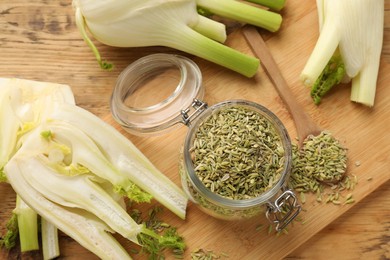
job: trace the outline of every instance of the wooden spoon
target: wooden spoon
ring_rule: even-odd
[[[297,130],[299,148],[302,148],[303,143],[310,135],[315,136],[319,136],[323,130],[306,114],[302,107],[298,104],[272,56],[263,39],[255,27],[246,24],[242,29],[243,35],[254,53],[259,58],[264,69],[286,106],[289,112],[292,116]],[[333,184],[339,182],[345,174],[346,171],[340,175],[340,173],[336,174],[330,179],[325,180],[317,179],[320,181]]]
[[[301,147],[304,140],[310,135],[317,136],[322,132],[322,129],[318,126],[312,120],[305,112],[302,107],[298,104],[272,56],[265,42],[255,27],[246,24],[242,29],[243,34],[251,49],[260,60],[263,68],[281,97],[293,119],[296,127],[298,138],[299,147]]]

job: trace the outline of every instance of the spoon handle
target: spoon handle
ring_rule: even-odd
[[[294,120],[300,145],[306,137],[311,134],[316,135],[322,131],[305,112],[301,106],[297,102],[292,92],[287,84],[271,54],[265,42],[255,27],[246,24],[242,29],[243,34],[247,42],[254,53],[260,60],[264,70],[270,79]]]

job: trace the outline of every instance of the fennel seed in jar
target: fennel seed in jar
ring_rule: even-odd
[[[209,116],[205,121],[201,123],[195,136],[191,152],[195,173],[205,186],[214,193],[224,197],[236,200],[243,200],[257,197],[274,186],[280,178],[283,171],[284,161],[284,151],[281,139],[277,131],[270,121],[264,116],[259,113],[244,107],[238,106],[233,106],[218,111]]]

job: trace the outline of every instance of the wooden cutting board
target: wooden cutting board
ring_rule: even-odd
[[[268,223],[264,216],[244,222],[228,222],[215,219],[203,213],[190,203],[185,221],[180,220],[168,211],[164,211],[160,218],[177,227],[189,246],[185,256],[187,260],[191,252],[199,248],[209,249],[218,254],[223,253],[229,255],[229,259],[278,259],[283,258],[353,206],[359,207],[359,202],[390,178],[390,137],[389,133],[390,117],[390,89],[388,85],[390,78],[390,3],[386,0],[385,35],[375,108],[367,108],[349,101],[350,85],[341,86],[330,93],[320,106],[314,105],[309,96],[309,90],[302,85],[298,78],[318,36],[318,27],[315,0],[305,1],[288,1],[282,13],[284,19],[282,27],[278,33],[262,32],[275,59],[298,101],[321,127],[329,130],[348,147],[349,162],[348,167],[349,174],[357,176],[359,182],[353,193],[356,204],[338,206],[314,202],[314,195],[305,203],[301,217],[306,223],[296,222],[289,229],[289,233],[278,236],[268,234],[267,227]],[[123,132],[110,116],[109,99],[118,74],[130,63],[148,54],[159,52],[178,53],[171,49],[161,47],[122,49],[96,44],[103,57],[116,65],[111,73],[100,70],[91,52],[82,40],[75,26],[71,1],[16,0],[0,4],[0,77],[13,77],[69,84],[74,92],[78,105],[94,113],[117,127],[164,173],[179,186],[178,165],[178,155],[187,131],[185,126],[163,136],[149,137],[136,137]],[[293,122],[284,105],[261,67],[255,78],[247,78],[195,57],[191,57],[199,66],[203,75],[206,94],[204,100],[211,104],[230,99],[244,99],[257,102],[271,109],[284,123],[293,139],[296,135]],[[61,234],[61,255],[67,259],[92,259],[97,258],[67,236]],[[8,184],[0,184],[1,205],[0,210],[1,231],[5,230],[4,224],[14,206],[15,195]],[[252,55],[239,29],[230,33],[226,44],[242,52]],[[128,248],[135,247],[118,236],[121,243]],[[145,212],[149,206],[141,205],[141,209]],[[263,229],[257,230],[258,225],[265,225]],[[2,251],[1,256],[6,257],[6,253]]]

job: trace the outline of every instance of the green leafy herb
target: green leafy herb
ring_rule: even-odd
[[[182,237],[178,234],[177,229],[162,221],[157,218],[158,213],[162,211],[162,207],[153,207],[149,212],[147,219],[143,220],[142,218],[142,214],[139,210],[135,209],[131,210],[131,215],[138,223],[143,225],[142,232],[137,236],[138,240],[142,246],[140,253],[144,252],[148,253],[149,259],[164,259],[164,250],[169,249],[175,256],[182,256],[186,247],[185,243]]]
[[[8,250],[14,247],[18,241],[18,227],[17,216],[16,214],[12,214],[11,218],[7,221],[6,225],[6,229],[7,229],[6,233],[0,240],[0,246],[5,248]]]
[[[322,97],[326,95],[330,90],[334,86],[340,83],[344,77],[346,72],[344,66],[342,59],[340,55],[334,55],[330,60],[327,65],[322,72],[311,88],[311,96],[313,99],[314,103],[318,105],[321,101]]]

